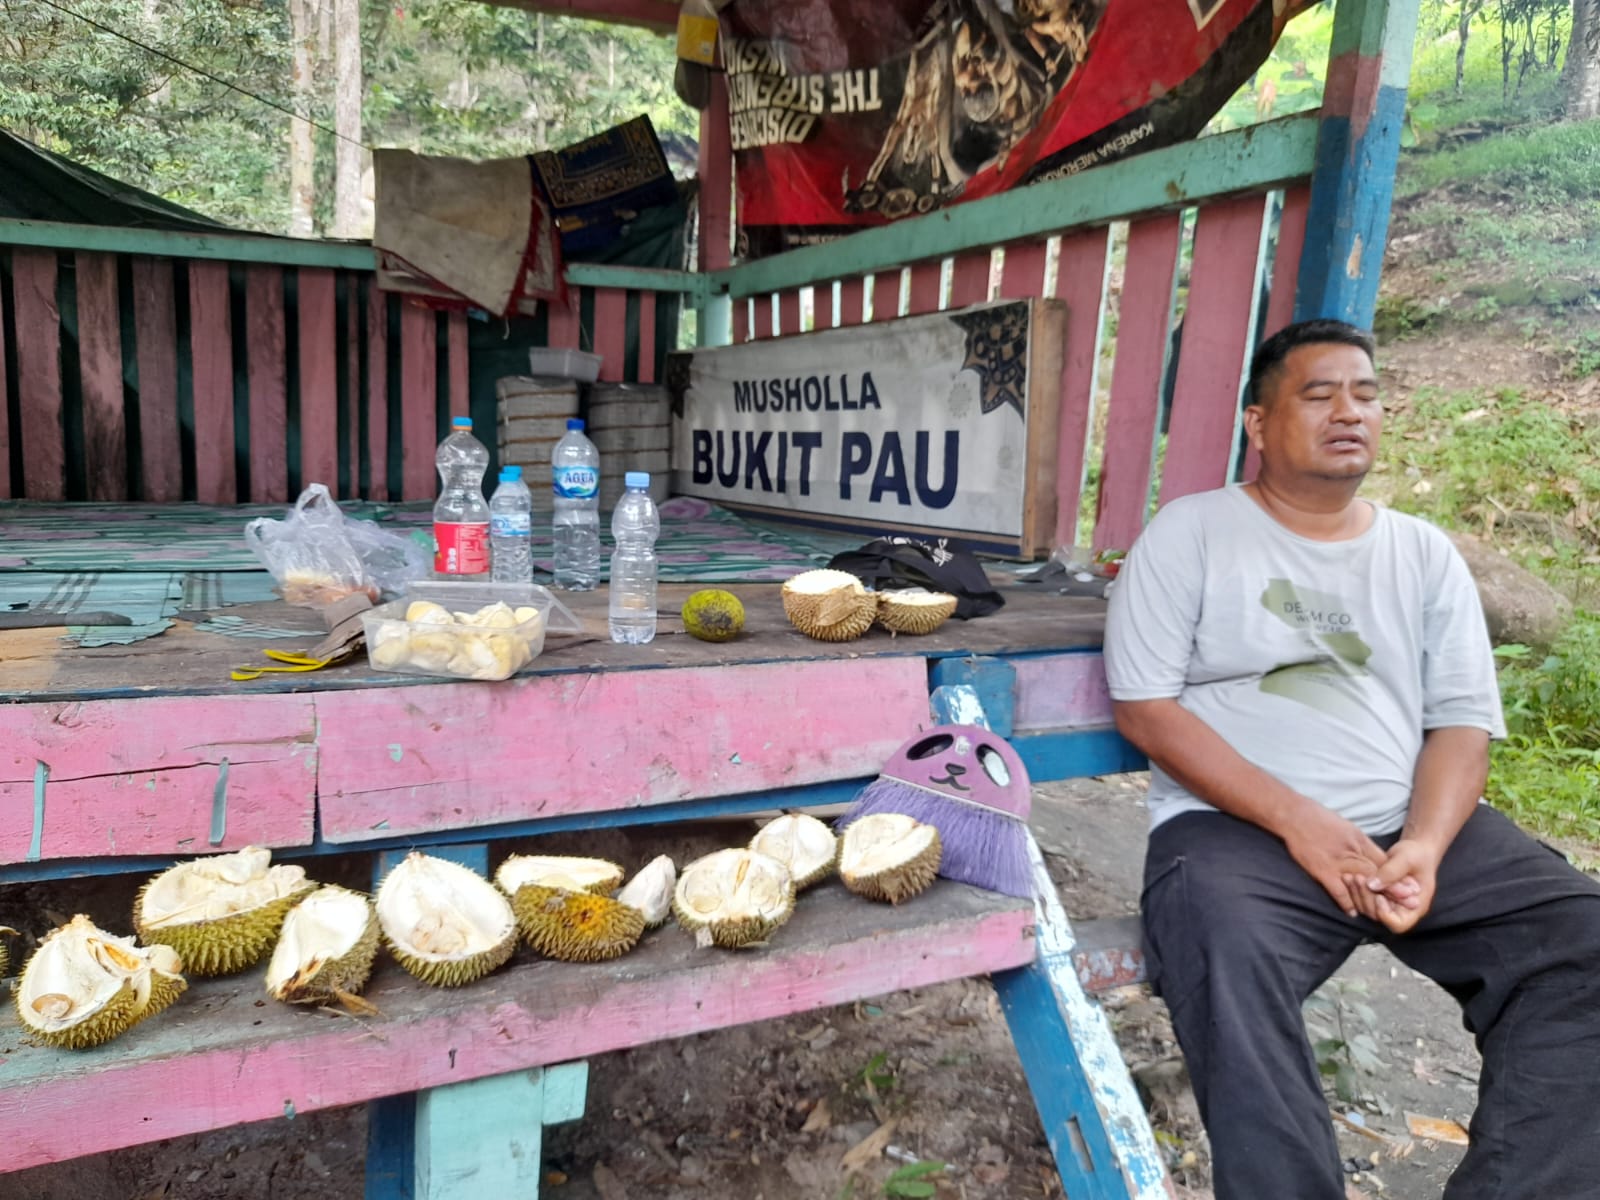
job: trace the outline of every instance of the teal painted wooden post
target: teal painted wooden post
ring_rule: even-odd
[[[582,1117],[587,1083],[587,1064],[582,1062],[486,1078],[431,1089],[416,1096],[414,1200],[537,1200],[541,1178],[542,1126]]]
[[[367,1145],[364,1200],[414,1200],[415,1142],[417,1094],[408,1093],[370,1101],[367,1106]],[[459,845],[423,847],[427,853],[454,861],[487,875],[488,843],[468,843]],[[387,873],[410,852],[405,849],[378,851],[373,866],[374,891]]]
[[[1319,130],[1306,237],[1298,279],[1295,320],[1332,316],[1368,328],[1374,316],[1404,116],[1406,95],[1420,0],[1340,0],[1337,8]]]
[[[1030,834],[1029,849],[1035,875],[1039,957],[1032,965],[994,975],[993,981],[1055,1160],[1065,1195],[1073,1200],[1167,1200],[1170,1194],[1161,1156],[1132,1080],[1103,1011],[1084,993],[1071,957],[1074,935],[1039,849]],[[930,709],[935,722],[970,724],[993,729],[983,698],[986,685],[992,695],[996,673],[988,667],[959,680],[954,669],[938,680],[939,667],[966,662],[1010,666],[999,659],[945,660],[936,666]]]

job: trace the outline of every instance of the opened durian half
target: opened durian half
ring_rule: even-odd
[[[512,855],[506,859],[496,873],[496,882],[510,897],[519,928],[531,947],[547,957],[573,962],[593,962],[614,958],[634,948],[645,928],[644,912],[609,896],[622,881],[623,870],[607,860],[577,857]]]
[[[622,883],[625,873],[620,865],[603,859],[569,856],[513,854],[507,857],[496,871],[495,881],[507,895],[513,895],[523,884],[532,883],[607,896],[615,892]]]
[[[378,919],[369,898],[363,894],[336,886],[324,886],[311,893],[288,913],[266,971],[266,989],[276,999],[291,1003],[321,1002],[359,993],[369,979],[378,944]]]
[[[19,935],[18,931],[9,927],[0,926],[0,979],[4,978],[8,964],[8,951],[5,938]]]
[[[118,937],[96,927],[88,917],[80,914],[45,937],[27,963],[15,988],[16,1010],[30,1038],[36,1043],[73,1049],[100,1045],[169,1006],[187,987],[178,953],[167,944],[139,948],[132,937]]]
[[[938,829],[904,814],[880,813],[862,817],[849,825],[843,833],[839,864],[841,879],[850,890],[871,899],[897,904],[925,890],[935,880],[942,852]]]
[[[272,948],[289,908],[317,885],[306,879],[304,868],[296,865],[270,865],[271,851],[249,846],[241,851],[184,862],[157,875],[140,891],[134,906],[134,927],[145,945],[160,943],[174,947],[191,974],[205,976],[232,974],[256,963]]]
[[[435,986],[458,986],[473,982],[500,967],[512,956],[516,941],[516,924],[509,902],[492,883],[471,869],[445,859],[412,852],[389,872],[376,892],[375,905],[382,935],[399,964],[412,975]]]
[[[958,601],[954,595],[913,588],[879,592],[878,623],[892,632],[917,635],[931,633],[955,613]]]
[[[857,577],[845,571],[830,569],[817,569],[804,572],[790,578],[782,586],[781,593],[785,614],[796,629],[815,639],[835,642],[852,640],[865,634],[872,624],[878,609],[878,594],[866,589]]]
[[[794,886],[788,868],[775,858],[749,849],[723,849],[703,857],[686,867],[678,879],[673,906],[678,923],[695,936],[698,945],[739,948],[761,943],[790,918],[794,908]]]
[[[676,866],[668,855],[660,855],[638,871],[616,895],[617,902],[636,908],[643,915],[646,929],[661,925],[671,913],[673,896],[677,878]]]
[[[809,814],[785,814],[762,826],[750,843],[748,848],[776,859],[788,868],[797,891],[805,889],[822,880],[832,873],[838,859],[838,840],[826,824]]]

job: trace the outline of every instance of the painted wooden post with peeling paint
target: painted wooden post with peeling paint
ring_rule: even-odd
[[[1028,844],[1035,880],[1037,959],[1028,966],[994,974],[993,980],[1066,1194],[1072,1200],[1163,1200],[1170,1195],[1165,1169],[1147,1117],[1105,1015],[1083,990],[1074,957],[1075,937],[1035,839],[1029,833]],[[934,721],[992,727],[985,710],[984,680],[947,680],[934,689],[930,705]]]
[[[1374,316],[1391,205],[1420,0],[1343,0],[1337,5],[1317,143],[1306,236],[1296,291],[1295,320],[1331,316],[1367,328]]]

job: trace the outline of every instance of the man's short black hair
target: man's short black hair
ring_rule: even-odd
[[[1263,387],[1282,365],[1290,352],[1301,346],[1333,343],[1353,346],[1362,349],[1370,359],[1375,360],[1375,341],[1370,333],[1343,321],[1325,318],[1318,318],[1289,325],[1259,345],[1252,359],[1248,382],[1247,403],[1256,405],[1263,404]]]

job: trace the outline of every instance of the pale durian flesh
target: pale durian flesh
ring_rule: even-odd
[[[781,595],[785,613],[792,625],[803,634],[824,641],[847,641],[860,637],[870,628],[877,613],[878,595],[866,589],[857,577],[847,572],[833,569],[815,569],[793,576],[782,585]]]
[[[645,928],[644,913],[605,895],[529,883],[518,888],[511,902],[518,926],[530,946],[544,956],[567,962],[594,962],[612,959],[634,948]]]
[[[359,993],[369,979],[378,944],[378,920],[367,896],[338,886],[324,886],[306,897],[288,913],[266,971],[266,989],[274,998],[291,1003],[319,1002]]]
[[[168,1006],[186,987],[177,953],[166,945],[139,948],[132,937],[118,937],[96,927],[88,917],[80,914],[45,937],[27,963],[15,988],[15,1006],[30,1039],[39,1044],[75,1049],[102,1044]]]
[[[471,612],[453,612],[430,601],[414,601],[405,607],[402,617],[374,617],[367,622],[371,664],[384,669],[409,669],[486,681],[505,680],[528,663],[543,648],[544,618],[537,606],[512,607],[500,601]]]
[[[270,850],[251,846],[240,851],[181,863],[155,876],[140,892],[134,907],[134,926],[145,945],[160,943],[174,947],[190,974],[205,976],[233,974],[258,962],[275,943],[285,915],[295,902],[317,885],[307,880],[302,866],[270,864]]]
[[[617,893],[616,900],[636,909],[644,916],[646,929],[662,925],[671,913],[673,896],[677,878],[676,866],[668,855],[660,855],[647,864]]]
[[[879,592],[878,623],[894,632],[917,635],[931,633],[955,613],[958,601],[954,595],[913,588]]]
[[[839,867],[841,878],[850,890],[871,899],[897,904],[925,890],[935,880],[942,852],[938,829],[904,814],[880,813],[862,817],[849,825],[842,835]]]
[[[807,888],[827,877],[833,870],[838,858],[838,839],[825,823],[807,814],[785,814],[766,824],[752,839],[748,848],[768,855],[783,863],[789,870],[797,891]]]
[[[377,892],[375,905],[383,938],[402,967],[417,978],[437,986],[460,986],[487,975],[509,959],[515,948],[517,928],[509,901],[486,879],[463,865],[413,851],[385,877]]]
[[[514,896],[520,887],[530,884],[608,896],[615,892],[622,882],[625,871],[617,864],[603,859],[572,856],[538,855],[514,855],[507,856],[496,872],[495,881],[508,896]]]
[[[738,948],[761,943],[790,918],[794,907],[794,887],[787,866],[770,856],[746,849],[724,849],[705,856],[686,867],[679,877],[674,896],[673,911],[680,925],[695,936],[699,945]]]

